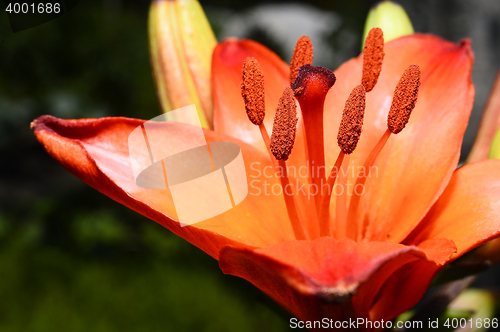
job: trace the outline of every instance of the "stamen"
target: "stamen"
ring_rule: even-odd
[[[343,163],[341,166],[340,173],[337,178],[337,182],[339,186],[342,190],[341,194],[337,195],[336,196],[335,233],[335,238],[339,240],[346,237],[347,208],[347,194],[348,189],[347,180],[350,162],[350,156],[346,155]],[[346,165],[345,168],[343,165]]]
[[[344,159],[345,154],[341,151],[331,171],[330,175],[327,180],[326,187],[328,192],[323,193],[323,197],[321,202],[320,221],[320,236],[331,236],[329,214],[329,208],[331,195],[334,189],[335,182],[341,166]]]
[[[291,59],[290,66],[290,84],[293,84],[297,76],[299,68],[306,64],[312,65],[313,61],[313,49],[311,41],[307,36],[303,36],[298,39]]]
[[[288,87],[287,87],[280,98],[274,121],[272,134],[271,137],[270,148],[272,153],[277,160],[287,160],[292,150],[295,139],[297,122],[298,121],[295,100],[293,91]]]
[[[246,112],[249,119],[252,123],[258,126],[265,145],[268,151],[270,157],[274,162],[270,149],[270,141],[268,132],[263,122],[265,115],[265,102],[264,83],[264,79],[261,67],[258,61],[255,58],[247,57],[244,62],[242,72],[243,80],[241,84],[241,94],[244,100]]]
[[[296,202],[295,201],[295,196],[289,191],[290,185],[286,163],[283,159],[278,161],[282,176],[280,178],[287,211],[296,240],[307,240],[307,238],[304,231],[303,224],[299,216]]]
[[[243,67],[243,81],[241,85],[241,94],[244,100],[246,112],[250,121],[255,125],[259,125],[263,122],[265,114],[264,79],[261,67],[258,61],[255,58],[249,57],[245,59]]]
[[[324,146],[323,120],[324,102],[329,89],[333,86],[336,80],[334,73],[327,68],[316,67],[306,64],[300,68],[296,79],[292,85],[296,98],[300,103],[305,132],[306,154],[309,164],[309,181],[316,194],[312,194],[315,200],[317,215],[319,216],[320,212],[322,191],[321,189],[326,177],[325,167]],[[312,167],[317,170],[313,171]]]
[[[396,134],[402,131],[409,120],[410,115],[416,104],[420,82],[420,70],[418,65],[411,65],[405,70],[396,87],[391,107],[388,116],[388,128],[370,153],[363,166],[365,171],[369,169],[373,166],[378,156],[392,133]],[[354,194],[351,200],[348,212],[347,236],[354,240],[359,240],[365,236],[369,221],[368,219],[360,221],[361,225],[359,225],[356,216],[360,203],[361,195],[357,194],[356,188],[360,185],[364,187],[367,177],[358,177],[354,187]]]
[[[363,54],[363,62],[362,79],[362,83],[365,88],[366,92],[368,92],[372,90],[376,84],[381,71],[384,54],[384,40],[383,33],[382,29],[378,28],[372,28],[369,33],[366,39]]]
[[[363,85],[357,85],[352,91],[346,102],[341,121],[337,137],[339,146],[341,151],[327,181],[327,185],[328,191],[323,194],[320,217],[320,231],[321,236],[330,236],[329,208],[331,196],[336,179],[341,167],[345,154],[351,154],[357,146],[362,129],[365,107],[365,90]]]
[[[297,121],[298,121],[295,101],[294,97],[294,93],[288,86],[284,91],[280,99],[274,120],[271,138],[270,148],[273,154],[278,161],[281,174],[280,181],[281,179],[282,189],[288,214],[296,239],[301,240],[306,240],[306,236],[299,215],[294,195],[290,191],[290,184],[288,176],[286,161],[290,154],[295,140]]]
[[[362,130],[365,106],[365,88],[361,85],[357,85],[352,91],[346,102],[337,138],[339,146],[344,154],[351,154],[357,146]]]
[[[361,196],[358,192],[356,188],[364,186],[367,178],[366,176],[362,177],[358,177],[354,186],[353,195],[349,207],[347,219],[346,232],[346,236],[356,241],[359,235],[358,230],[360,228],[356,220],[356,214],[359,207]],[[390,130],[388,128],[368,156],[364,163],[363,168],[366,172],[373,164],[388,140],[391,134]]]
[[[408,122],[412,111],[414,108],[417,100],[420,81],[420,70],[418,65],[410,65],[405,71],[397,84],[388,117],[388,128],[392,133],[397,134],[402,131]]]

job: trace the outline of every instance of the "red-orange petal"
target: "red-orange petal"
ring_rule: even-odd
[[[167,190],[145,189],[138,187],[135,183],[129,160],[128,135],[145,121],[125,118],[110,118],[75,120],[62,120],[46,115],[35,120],[32,124],[36,137],[51,156],[77,177],[109,197],[157,222],[201,249],[217,259],[221,248],[226,245],[262,247],[288,240],[294,239],[293,232],[286,216],[286,210],[282,196],[257,194],[257,190],[262,190],[263,181],[267,180],[268,186],[278,182],[271,176],[265,178],[262,172],[264,167],[268,166],[267,173],[272,166],[267,155],[242,142],[227,136],[218,134],[205,129],[205,136],[209,142],[220,141],[236,143],[240,146],[245,164],[249,186],[249,193],[245,200],[234,208],[222,214],[191,226],[181,227],[180,223],[174,219],[175,211],[171,196]],[[172,122],[159,123],[152,131],[178,131],[178,140],[174,142],[165,142],[165,148],[189,142],[196,127]]]
[[[385,274],[381,278],[377,276],[372,277],[371,282],[366,284],[360,290],[361,298],[365,299],[369,295],[373,296],[373,288],[376,288],[376,295],[372,297],[372,301],[367,303],[360,299],[356,303],[367,305],[370,302],[370,318],[374,321],[384,319],[384,320],[391,319],[408,310],[418,303],[427,290],[436,273],[447,263],[456,251],[456,247],[452,240],[442,239],[435,239],[420,243],[418,247],[425,251],[428,260],[417,260],[412,262],[404,263],[399,267],[393,263],[394,270],[383,269]]]
[[[453,258],[455,259],[467,252],[488,241],[500,236],[500,160],[485,160],[485,161],[469,164],[460,168],[454,172],[452,179],[439,199],[418,227],[405,242],[413,244],[430,239],[443,237],[453,240],[458,248],[458,252]]]
[[[396,84],[407,67],[412,64],[418,64],[421,70],[421,84],[417,103],[407,126],[401,133],[392,136],[378,157],[371,175],[366,182],[366,192],[361,201],[358,218],[368,222],[367,236],[372,240],[400,242],[414,229],[443,191],[457,165],[462,139],[472,107],[474,91],[471,79],[473,56],[468,40],[455,44],[431,35],[414,34],[385,43],[384,64],[377,85],[366,97],[366,107],[363,131],[357,148],[350,158],[354,172],[349,171],[349,182],[354,185],[352,173],[357,174],[371,150],[387,128],[387,116]],[[358,57],[347,62],[335,72],[338,81],[327,97],[325,109],[325,133],[327,165],[333,165],[339,152],[335,144],[336,130],[340,122],[342,106],[354,86],[358,84],[361,77],[362,58]]]
[[[259,128],[253,125],[248,119],[245,109],[244,102],[241,96],[240,86],[242,81],[242,67],[246,57],[253,57],[260,63],[264,77],[265,87],[265,114],[264,123],[268,131],[271,132],[275,111],[284,88],[289,86],[289,66],[273,52],[264,46],[254,41],[248,40],[239,40],[231,38],[217,45],[213,53],[212,62],[212,80],[214,104],[214,130],[218,132],[237,138],[267,153]]]
[[[248,280],[301,320],[320,320],[325,317],[336,320],[341,319],[340,310],[337,304],[346,300],[355,293],[353,301],[357,317],[371,317],[370,309],[375,300],[385,295],[378,292],[394,272],[403,269],[403,273],[407,276],[404,266],[418,262],[431,267],[419,274],[419,279],[413,279],[412,291],[405,293],[411,297],[403,300],[404,305],[396,308],[400,313],[416,303],[423,294],[435,272],[452,256],[456,249],[452,242],[447,240],[434,240],[423,244],[422,248],[386,242],[363,242],[357,243],[349,239],[337,240],[328,236],[311,241],[291,241],[261,249],[239,248],[228,246],[221,250],[219,265],[224,273],[238,276]],[[397,298],[393,293],[387,295]],[[393,318],[386,315],[384,319]]]

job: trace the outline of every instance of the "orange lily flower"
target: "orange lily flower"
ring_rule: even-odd
[[[385,43],[382,69],[373,90],[367,93],[363,129],[358,146],[343,162],[344,167],[362,168],[375,147],[381,152],[369,164],[377,169],[377,176],[364,179],[364,194],[356,197],[352,189],[360,175],[351,171],[338,178],[339,183],[351,188],[329,202],[329,214],[321,214],[316,203],[318,195],[310,198],[296,191],[292,197],[298,215],[291,217],[286,195],[250,195],[233,209],[203,222],[184,227],[175,219],[176,213],[169,190],[148,190],[136,186],[129,161],[128,136],[143,120],[114,118],[63,120],[48,116],[39,117],[32,124],[36,137],[51,156],[77,177],[109,197],[157,222],[217,259],[223,272],[248,280],[302,321],[320,321],[325,317],[333,324],[351,319],[390,320],[415,305],[423,295],[435,274],[447,264],[472,249],[500,235],[500,161],[490,160],[473,163],[457,169],[461,143],[472,107],[474,90],[471,80],[473,57],[468,40],[455,44],[431,35],[415,34]],[[212,86],[214,106],[214,130],[203,130],[207,140],[237,143],[242,151],[249,183],[262,192],[266,189],[264,185],[279,186],[279,178],[265,174],[276,162],[271,159],[260,128],[249,121],[241,95],[242,67],[248,56],[259,60],[265,83],[265,115],[262,125],[271,131],[276,108],[284,91],[290,91],[290,70],[288,65],[269,49],[253,41],[229,39],[217,45],[212,58]],[[335,71],[336,83],[327,93],[315,93],[324,88],[325,79],[313,80],[294,88],[301,107],[297,111],[299,118],[295,143],[287,161],[288,167],[305,165],[307,156],[320,162],[323,153],[325,165],[343,165],[337,158],[342,152],[335,142],[345,103],[354,88],[361,83],[363,60],[362,56],[350,60]],[[387,134],[387,119],[396,86],[406,68],[417,63],[421,73],[418,100],[405,129],[397,135]],[[165,143],[167,149],[190,142],[194,126],[165,121],[151,129],[160,134],[163,130],[177,133],[178,141]],[[322,109],[322,97],[324,101],[323,125],[306,119],[308,111]],[[341,208],[352,202],[358,197],[354,211]],[[307,178],[297,178],[300,183],[312,180]],[[382,136],[386,144],[375,144]],[[361,325],[361,329],[371,330],[370,325]]]

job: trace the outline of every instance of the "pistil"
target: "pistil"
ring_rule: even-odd
[[[396,86],[390,110],[389,110],[387,123],[388,128],[370,153],[363,166],[365,171],[374,165],[377,158],[391,135],[392,134],[397,134],[402,131],[408,122],[417,100],[420,83],[420,70],[418,65],[411,65],[405,71]],[[361,220],[359,226],[357,219],[357,212],[360,207],[361,196],[355,189],[350,203],[347,218],[348,222],[347,229],[347,236],[354,240],[361,240],[366,232],[369,220]],[[367,177],[357,177],[354,188],[365,185]]]
[[[324,104],[327,92],[334,84],[336,80],[334,73],[328,69],[320,67],[316,67],[306,64],[299,69],[297,77],[292,85],[296,98],[300,104],[305,131],[306,151],[307,161],[308,159],[309,180],[311,187],[315,189],[311,196],[314,196],[317,213],[320,214],[322,187],[325,181],[326,176],[325,167],[324,144],[323,122]]]

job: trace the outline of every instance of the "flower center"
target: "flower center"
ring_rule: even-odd
[[[304,231],[305,222],[301,218],[293,191],[289,190],[290,184],[286,162],[291,154],[295,140],[298,120],[295,99],[300,103],[303,123],[309,186],[316,189],[310,193],[314,200],[315,210],[304,213],[311,219],[307,222],[317,222],[319,226],[319,236],[334,236],[338,239],[348,237],[359,242],[364,238],[369,221],[358,221],[357,215],[362,197],[355,191],[347,208],[347,190],[337,197],[334,231],[331,230],[330,203],[333,188],[338,177],[341,184],[347,184],[346,172],[339,172],[343,164],[349,164],[349,155],[355,150],[361,135],[366,101],[366,93],[372,90],[376,84],[381,71],[384,54],[383,48],[384,44],[382,30],[374,27],[370,32],[365,43],[361,84],[355,87],[346,101],[337,137],[337,142],[341,150],[327,178],[325,164],[323,122],[324,104],[327,93],[336,81],[335,73],[325,68],[312,66],[312,45],[308,37],[301,37],[296,44],[290,67],[291,88],[286,87],[280,99],[274,120],[272,135],[270,139],[263,122],[265,116],[264,89],[264,80],[261,68],[257,60],[253,58],[246,58],[243,67],[243,81],[241,85],[242,95],[249,120],[259,127],[262,136],[280,179],[287,211],[296,239],[303,240],[317,237]],[[373,166],[379,154],[392,134],[397,134],[404,129],[416,104],[420,82],[420,70],[418,65],[411,65],[406,69],[396,87],[387,122],[388,128],[368,156],[363,165],[365,170]],[[365,185],[366,177],[357,177],[354,188]]]

